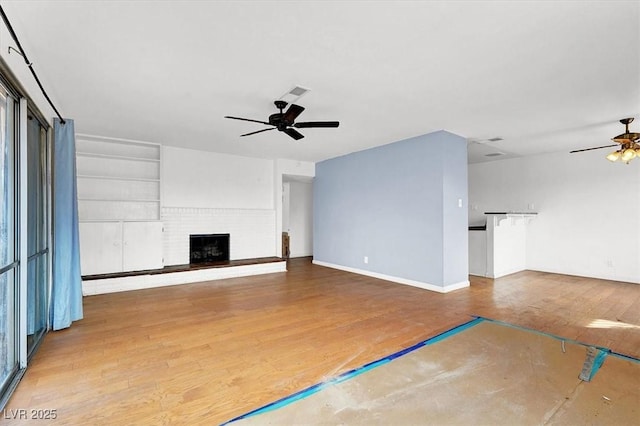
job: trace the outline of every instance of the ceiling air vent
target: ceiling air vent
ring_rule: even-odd
[[[494,137],[489,139],[488,140],[488,141],[493,142],[501,141],[504,139],[500,137]]]
[[[286,93],[279,98],[289,104],[294,104],[299,98],[306,94],[310,89],[305,88],[300,86],[295,86]]]
[[[299,86],[297,86],[295,87],[289,91],[289,94],[300,97],[301,96],[305,94],[309,89],[304,88]]]
[[[485,154],[486,157],[495,157],[505,155],[504,153],[500,152],[495,152],[493,153]]]

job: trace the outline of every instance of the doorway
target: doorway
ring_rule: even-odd
[[[283,175],[283,187],[282,230],[288,234],[289,242],[289,257],[307,257],[313,255],[313,178],[300,176],[287,175]]]

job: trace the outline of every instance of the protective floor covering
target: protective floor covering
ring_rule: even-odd
[[[590,382],[583,382],[578,377],[585,362],[587,347],[576,343],[564,342],[554,337],[490,321],[482,321],[440,341],[417,349],[358,375],[353,374],[345,380],[325,387],[300,399],[295,398],[267,407],[267,411],[233,421],[232,425],[391,425],[417,425],[426,424],[449,425],[529,425],[552,424],[581,425],[591,424],[614,425],[640,425],[640,362],[609,354]]]

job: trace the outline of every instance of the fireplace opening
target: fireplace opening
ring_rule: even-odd
[[[222,261],[229,261],[229,244],[230,234],[192,234],[190,237],[190,256],[189,258],[190,264],[199,263],[217,262]]]

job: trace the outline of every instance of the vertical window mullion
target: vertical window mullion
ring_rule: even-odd
[[[45,208],[47,225],[46,224],[47,232],[47,278],[46,317],[46,326],[48,331],[51,327],[51,319],[52,287],[53,281],[52,264],[53,254],[52,252],[53,242],[52,223],[53,225],[52,192],[52,175],[53,159],[52,154],[53,150],[52,141],[52,133],[51,129],[47,129],[45,135],[46,156],[47,160],[46,175],[46,204]]]
[[[19,208],[18,222],[19,226],[18,238],[19,254],[18,319],[18,356],[20,368],[26,368],[27,364],[27,296],[28,256],[27,237],[28,233],[27,208],[28,189],[27,180],[27,99],[21,98],[19,103],[18,126],[18,150],[19,164],[18,168],[19,178],[18,202]]]

